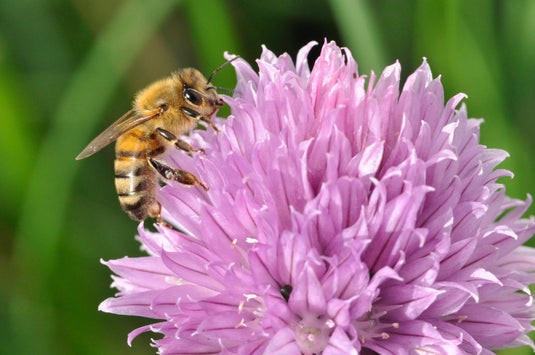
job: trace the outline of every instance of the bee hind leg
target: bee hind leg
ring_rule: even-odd
[[[156,222],[168,228],[173,229],[174,229],[173,225],[164,220],[161,214],[162,210],[161,204],[158,203],[157,206],[157,210],[156,208],[153,212],[153,216],[152,214],[151,217],[156,218]]]
[[[196,176],[189,172],[181,169],[174,169],[156,160],[149,156],[147,159],[151,166],[163,177],[168,180],[176,181],[186,185],[198,185],[202,187],[205,191],[209,191],[205,184],[200,181]]]
[[[175,147],[175,148],[188,152],[200,152],[205,153],[205,149],[196,149],[191,146],[191,145],[175,136],[174,134],[168,131],[161,128],[156,128],[157,131],[163,138],[172,143],[174,143]]]

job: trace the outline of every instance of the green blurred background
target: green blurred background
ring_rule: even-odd
[[[125,340],[129,331],[149,322],[140,318],[115,316],[96,311],[98,304],[116,291],[110,289],[110,271],[99,263],[100,258],[111,259],[142,254],[135,239],[136,225],[121,211],[114,191],[111,147],[83,162],[73,159],[95,135],[129,109],[133,94],[150,82],[184,66],[194,66],[208,74],[223,62],[223,51],[237,53],[250,62],[259,56],[262,43],[278,54],[288,51],[294,58],[299,48],[311,40],[322,42],[325,37],[351,49],[359,64],[361,73],[380,72],[383,67],[399,58],[405,78],[427,57],[434,74],[441,75],[447,98],[460,91],[468,94],[467,104],[470,117],[484,117],[486,122],[482,127],[482,142],[490,147],[506,149],[512,155],[502,166],[515,172],[515,180],[505,180],[509,196],[524,199],[528,192],[534,192],[535,102],[535,2],[530,0],[492,1],[414,1],[297,0],[293,1],[201,0],[116,1],[94,0],[1,0],[0,5],[0,116],[0,172],[0,354],[152,354],[156,351],[148,346],[150,334],[141,335],[129,349]],[[216,76],[216,85],[232,88],[235,83],[233,70],[226,69]],[[500,354],[531,354],[526,348]]]

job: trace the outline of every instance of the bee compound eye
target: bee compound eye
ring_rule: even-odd
[[[199,105],[201,104],[203,100],[201,94],[200,94],[195,90],[190,88],[186,88],[188,89],[185,89],[183,95],[184,99],[185,99],[195,105]]]

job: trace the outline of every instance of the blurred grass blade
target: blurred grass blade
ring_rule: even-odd
[[[35,117],[36,113],[33,108],[28,105],[24,87],[20,83],[21,78],[16,73],[15,65],[11,64],[7,59],[8,55],[5,51],[3,38],[0,38],[0,107],[2,107],[2,127],[0,135],[0,171],[7,172],[0,177],[0,196],[2,196],[2,203],[0,207],[2,214],[6,216],[12,221],[16,220],[18,212],[20,197],[26,187],[27,175],[32,166],[32,158],[36,151],[35,146],[36,130],[35,125],[21,118],[30,117]]]
[[[202,1],[189,1],[184,3],[184,9],[193,41],[196,54],[197,52],[201,71],[207,75],[212,71],[221,65],[224,60],[222,55],[226,50],[230,53],[239,54],[242,52],[239,47],[239,42],[232,24],[232,14],[227,7],[225,1],[219,0],[206,0]],[[233,70],[225,70],[217,74],[217,78],[218,86],[227,85],[235,81],[235,75]]]
[[[208,76],[215,69],[219,67],[224,61],[223,54],[226,51],[232,54],[243,55],[232,22],[232,14],[224,0],[204,0],[202,1],[190,1],[184,2],[183,7],[188,23],[195,52],[198,56],[199,69]],[[229,88],[233,88],[236,82],[236,78],[234,70],[225,69],[219,72],[214,80],[218,87]],[[231,112],[227,105],[218,110],[218,116],[225,117]]]
[[[20,215],[20,223],[15,248],[16,269],[18,273],[11,301],[10,309],[16,338],[14,343],[19,345],[18,353],[51,354],[53,339],[53,325],[49,321],[55,319],[51,300],[47,298],[52,294],[45,289],[54,269],[59,237],[71,190],[73,179],[79,163],[75,162],[74,157],[94,133],[98,122],[115,88],[141,48],[177,4],[178,0],[164,0],[149,3],[143,0],[131,0],[123,3],[116,16],[101,35],[72,79],[70,87],[66,90],[48,131],[39,150]]]
[[[509,152],[510,156],[500,167],[515,172],[515,180],[506,179],[502,182],[507,186],[508,196],[525,199],[526,192],[532,190],[532,184],[535,179],[535,168],[532,156],[525,148],[528,144],[522,141],[522,134],[516,128],[511,118],[512,112],[508,105],[506,79],[509,75],[501,70],[501,51],[494,40],[497,36],[493,13],[493,3],[486,1],[463,2],[459,1],[436,2],[428,1],[418,1],[416,9],[416,24],[415,33],[419,34],[415,39],[416,53],[426,53],[432,68],[440,68],[445,79],[443,83],[446,87],[459,89],[468,94],[467,104],[469,117],[485,117],[485,122],[481,127],[481,142],[489,147],[503,149]],[[474,22],[466,20],[465,13],[478,13],[477,27]],[[446,92],[446,96],[452,96],[452,92]],[[477,97],[471,94],[478,93]]]
[[[344,45],[351,49],[359,66],[359,73],[369,73],[372,69],[376,72],[380,73],[387,63],[386,57],[383,49],[385,44],[382,43],[375,17],[369,7],[368,3],[363,0],[330,0],[331,9],[340,33],[345,42]]]
[[[50,113],[57,99],[54,95],[62,91],[66,79],[65,74],[72,72],[75,62],[73,52],[70,46],[68,36],[63,32],[62,23],[55,12],[55,8],[59,3],[46,0],[23,1],[15,0],[2,0],[0,4],[0,30],[17,62],[17,69],[21,71],[21,75],[25,81],[26,90],[30,91],[32,97],[38,104],[36,120],[42,119],[43,112]],[[46,90],[42,89],[46,84]]]

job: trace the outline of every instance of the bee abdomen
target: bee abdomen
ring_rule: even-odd
[[[154,217],[159,213],[160,206],[156,200],[155,195],[158,183],[156,178],[148,165],[146,158],[142,156],[134,158],[132,157],[125,157],[118,154],[115,163],[115,183],[120,203],[124,211],[128,213],[133,219],[140,221],[144,220],[147,216]]]
[[[142,192],[131,196],[119,196],[119,200],[123,210],[128,213],[131,218],[138,221],[142,221],[149,216],[154,217],[158,214],[159,210],[159,205],[152,195],[146,192]]]

